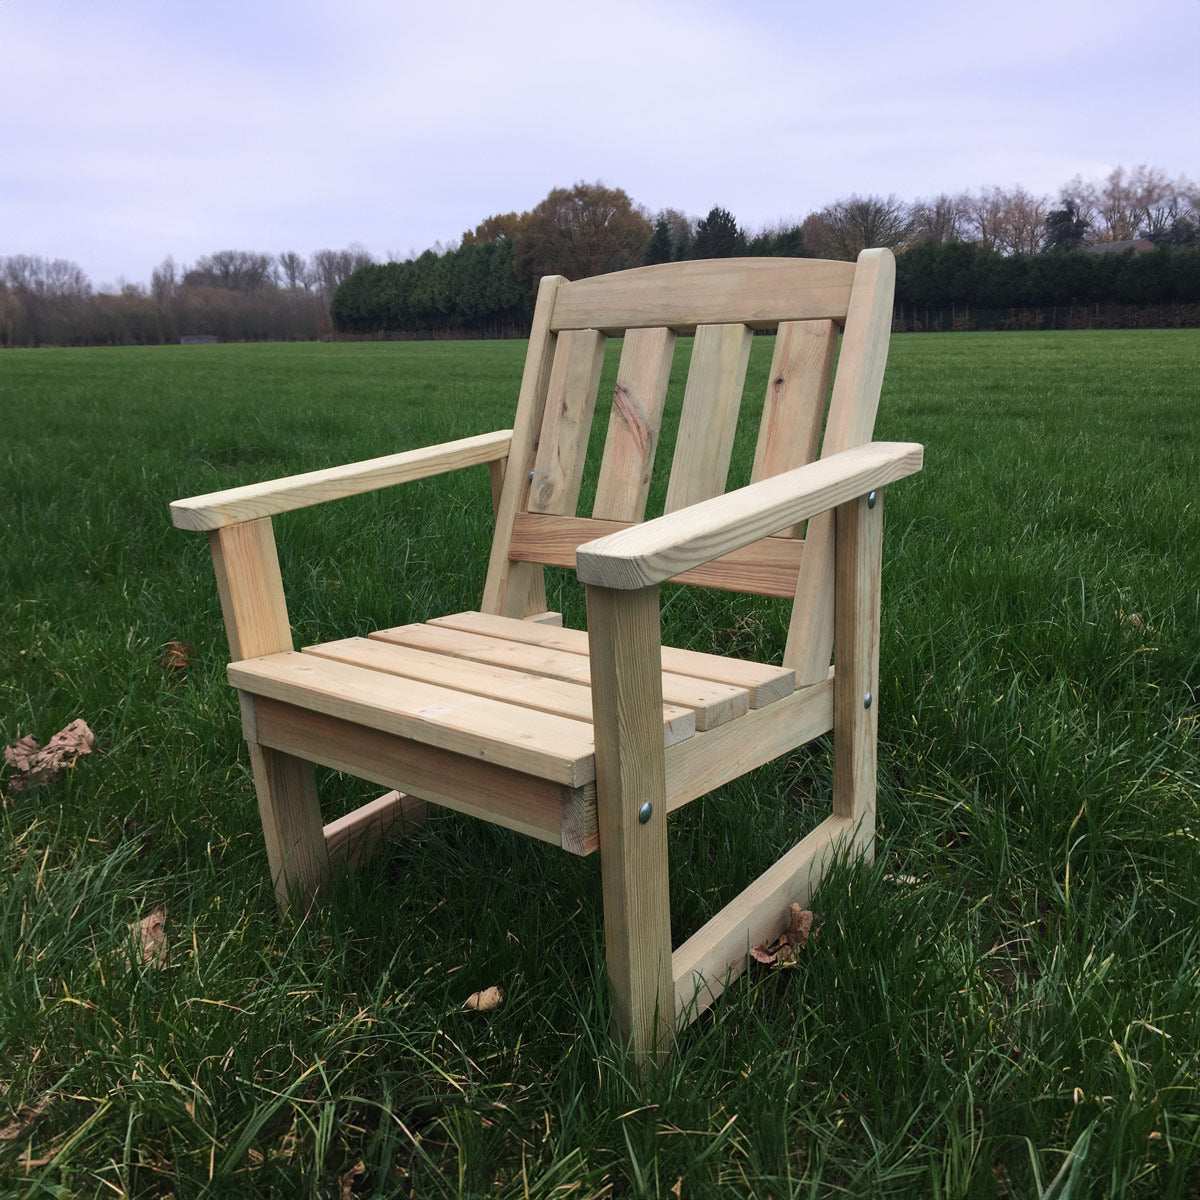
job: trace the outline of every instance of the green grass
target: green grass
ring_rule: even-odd
[[[597,864],[444,811],[361,871],[336,877],[326,903],[298,923],[280,920],[270,891],[205,539],[170,527],[165,504],[176,497],[509,425],[525,346],[508,342],[11,351],[0,356],[0,407],[6,431],[1,564],[0,723],[5,741],[87,719],[98,750],[48,789],[4,793],[0,815],[0,1194],[26,1196],[658,1196],[797,1196],[1200,1196],[1200,831],[1196,688],[1200,685],[1198,336],[1196,332],[897,336],[876,435],[926,443],[926,471],[888,490],[880,712],[880,833],[874,867],[839,867],[817,893],[824,928],[795,970],[745,975],[680,1041],[670,1069],[642,1081],[608,1040]],[[491,528],[486,472],[478,470],[281,518],[275,523],[297,637],[305,642],[477,605]],[[672,821],[672,919],[684,937],[817,820],[829,795],[827,744],[691,806]],[[786,615],[774,603],[664,589],[664,640],[767,657],[781,653]],[[126,967],[127,926],[160,903],[168,904],[168,968]],[[330,814],[376,794],[354,780],[322,775]],[[583,601],[568,573],[551,573],[550,601],[580,626]],[[490,1018],[458,1011],[469,992],[499,982],[509,1002]],[[194,643],[196,658],[181,678],[156,664],[170,639]],[[756,340],[748,395],[762,396],[770,344]],[[739,440],[733,481],[749,476],[750,423]]]

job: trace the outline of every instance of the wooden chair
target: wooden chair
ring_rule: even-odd
[[[887,250],[867,250],[854,263],[775,259],[735,259],[659,265],[576,281],[549,276],[540,283],[513,430],[175,502],[170,508],[177,527],[208,530],[231,653],[228,680],[238,692],[272,874],[281,905],[309,896],[327,874],[330,859],[400,814],[419,820],[427,800],[587,854],[600,849],[607,960],[616,1029],[639,1057],[666,1052],[670,1028],[704,1010],[744,966],[748,948],[782,932],[791,900],[805,901],[837,850],[871,859],[874,831],[882,487],[921,468],[920,445],[871,442],[892,320],[894,259]],[[491,472],[497,526],[480,610],[294,650],[271,525],[272,514],[484,462]],[[834,811],[825,821],[672,954],[669,918],[666,819],[675,808],[833,729]],[[659,584],[670,581],[795,599],[782,668],[660,646]],[[777,330],[751,484],[724,493],[752,333]],[[677,333],[695,335],[663,517],[642,522]],[[576,512],[606,339],[624,337],[593,513]],[[323,826],[314,782],[314,762],[396,789],[347,817]],[[573,566],[586,587],[588,632],[560,628],[546,608],[542,565]]]

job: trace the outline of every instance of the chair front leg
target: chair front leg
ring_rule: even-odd
[[[627,591],[588,586],[587,599],[597,778],[597,795],[607,967],[612,995],[614,1035],[629,1042],[636,1060],[664,1059],[669,1050],[674,1014],[667,850],[659,598],[657,587]]]
[[[312,895],[328,873],[328,857],[312,763],[258,744],[255,734],[252,697],[242,697],[243,721],[272,878],[280,908],[287,910],[290,897],[298,902]],[[232,659],[236,661],[293,649],[293,645],[271,521],[261,518],[210,531],[210,544]]]
[[[882,489],[839,506],[836,511],[834,733],[834,815],[855,820],[854,843],[867,862],[872,861],[874,850],[880,632],[880,588],[883,510]]]

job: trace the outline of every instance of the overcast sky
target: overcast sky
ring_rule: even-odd
[[[700,216],[719,203],[751,229],[808,212],[846,194],[896,194],[905,199],[996,184],[1052,193],[1078,173],[1088,179],[1143,162],[1177,175],[1200,176],[1200,0],[915,0],[773,0],[607,0],[603,3],[448,0],[0,0],[0,252],[72,258],[99,284],[124,278],[143,283],[167,253],[183,264],[219,248],[310,252],[360,241],[377,256],[402,255],[455,239],[490,214],[533,207],[551,188],[585,180],[620,187],[650,211],[669,205]]]

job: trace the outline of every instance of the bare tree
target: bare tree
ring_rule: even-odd
[[[1043,250],[1046,234],[1046,219],[1049,208],[1048,198],[1041,196],[1034,196],[1019,185],[1004,196],[1006,200],[999,237],[1000,247],[1006,253],[1034,255]]]
[[[234,250],[222,250],[207,256],[202,256],[184,276],[184,283],[195,286],[209,286],[248,293],[274,284],[276,267],[274,256],[266,253]]]
[[[163,304],[170,302],[175,297],[178,280],[178,271],[172,255],[168,254],[158,266],[152,270],[150,288],[151,293],[158,303]]]
[[[943,193],[931,198],[918,200],[912,205],[910,238],[912,242],[930,242],[942,244],[961,240],[967,215],[963,196],[953,196]]]
[[[828,257],[852,260],[864,249],[878,247],[894,248],[903,245],[909,237],[912,222],[908,207],[891,193],[886,197],[853,195],[829,205],[820,212],[823,228],[813,225],[811,232],[823,242]],[[804,241],[808,242],[810,229],[805,228]]]
[[[308,289],[309,284],[308,269],[306,261],[303,256],[294,251],[284,251],[278,255],[278,261],[281,274],[285,286],[291,290]]]
[[[366,248],[359,243],[353,243],[343,250],[323,249],[314,252],[310,259],[310,275],[313,285],[328,299],[342,282],[358,268],[372,264],[374,260]]]

